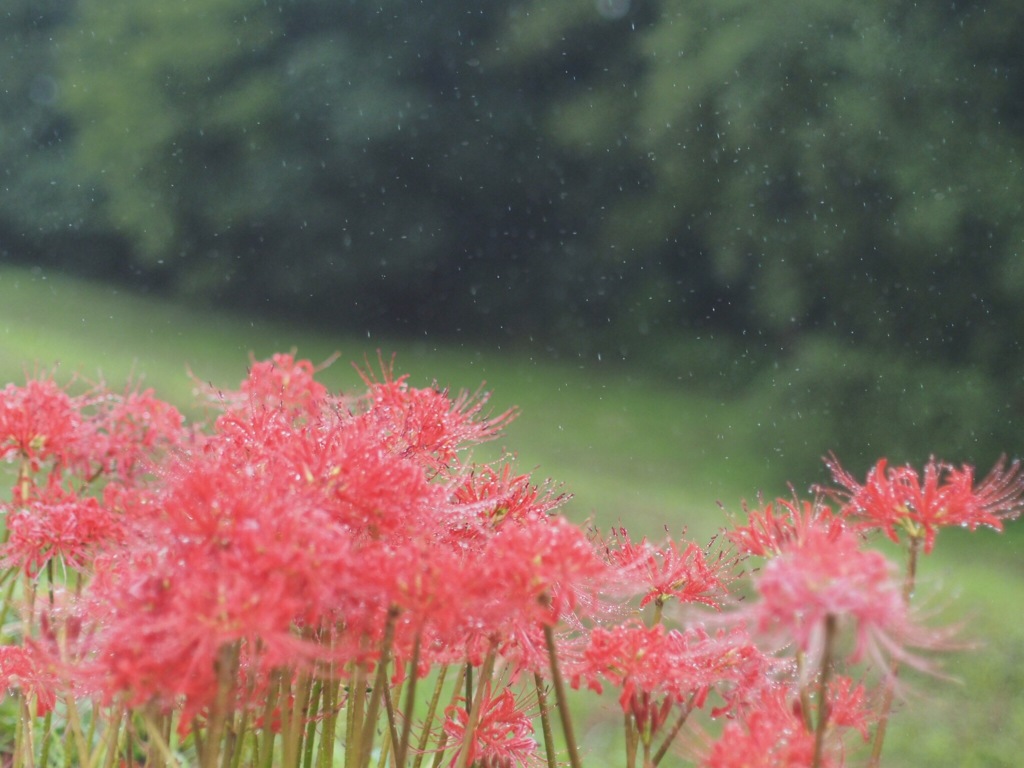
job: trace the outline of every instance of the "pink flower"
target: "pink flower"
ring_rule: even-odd
[[[726,725],[721,736],[701,763],[704,768],[807,768],[812,765],[815,738],[796,692],[784,685],[762,687],[757,699],[749,702],[737,712],[736,719]],[[837,676],[828,687],[828,717],[825,734],[825,749],[820,766],[836,768],[844,764],[844,738],[852,729],[868,740],[869,724],[873,717],[865,699],[865,689],[847,677]]]
[[[292,354],[277,353],[269,360],[251,363],[248,378],[241,384],[240,393],[245,399],[238,399],[246,405],[261,405],[283,409],[307,416],[317,414],[327,398],[328,389],[314,379],[317,368],[308,360],[295,360]],[[329,362],[320,367],[326,367]]]
[[[638,544],[631,541],[625,529],[619,529],[609,543],[608,556],[616,570],[616,581],[637,588],[642,594],[640,608],[653,601],[660,605],[672,597],[683,603],[699,603],[718,609],[726,592],[727,571],[734,563],[721,556],[709,563],[705,552],[693,542],[688,543],[681,549],[680,544],[670,539],[658,548],[643,539]]]
[[[88,478],[101,475],[109,479],[116,478],[123,482],[133,482],[141,472],[150,471],[159,453],[180,443],[184,435],[183,418],[180,412],[170,404],[156,398],[151,390],[129,390],[123,396],[100,392],[94,395],[87,422],[90,431],[83,443],[83,474]]]
[[[25,646],[16,646],[6,645],[0,646],[0,691],[18,690],[26,697],[34,697],[36,702],[36,714],[41,717],[54,708],[57,694],[57,682],[52,668],[52,664],[38,646],[30,643]]]
[[[880,459],[861,485],[831,457],[826,462],[835,480],[844,490],[835,493],[846,502],[842,513],[859,522],[861,528],[880,528],[894,541],[899,541],[898,531],[903,530],[913,539],[923,540],[926,554],[932,550],[939,527],[956,525],[974,530],[981,524],[1002,531],[1002,520],[1019,516],[1024,504],[1024,474],[1018,461],[1006,466],[1005,458],[1000,460],[986,477],[976,487],[973,467],[966,465],[959,467],[932,459],[925,465],[923,476],[909,466],[889,467],[886,459]]]
[[[759,705],[751,709],[742,720],[728,723],[720,737],[702,763],[703,768],[810,768],[814,754],[814,736],[807,729],[797,710],[790,703],[785,688],[767,692]],[[826,759],[821,765],[834,768],[842,764]]]
[[[535,518],[547,517],[554,509],[568,499],[567,495],[556,495],[547,487],[539,488],[533,484],[529,475],[515,475],[511,464],[505,463],[497,467],[486,465],[476,466],[461,478],[453,493],[453,500],[471,515],[493,527],[501,526],[506,520],[525,522]]]
[[[15,454],[29,461],[33,471],[37,471],[43,461],[52,458],[62,461],[71,453],[80,436],[81,421],[78,402],[51,380],[47,379],[28,380],[23,388],[9,383],[0,393],[0,459]]]
[[[649,628],[636,623],[625,623],[613,627],[593,629],[577,659],[566,667],[575,688],[583,684],[601,693],[605,681],[619,690],[619,702],[624,712],[632,712],[640,720],[655,713],[652,702],[678,704],[692,701],[694,707],[703,708],[711,691],[718,691],[725,703],[715,714],[755,695],[776,664],[756,649],[746,631],[739,627],[711,634],[695,626],[684,630],[667,629],[662,623]],[[655,721],[651,725],[661,725],[663,714]]]
[[[851,658],[855,662],[868,653],[878,662],[883,650],[901,655],[900,642],[913,636],[900,586],[893,580],[890,563],[878,552],[862,550],[856,534],[842,528],[811,526],[803,534],[802,538],[784,547],[779,555],[769,560],[755,577],[755,585],[761,599],[753,609],[759,631],[783,632],[784,637],[792,638],[807,657],[812,669],[823,650],[826,620],[830,616],[855,626],[857,641]]]
[[[745,526],[736,526],[725,534],[741,553],[763,557],[778,555],[787,547],[804,540],[812,529],[825,530],[830,535],[837,535],[844,525],[841,519],[833,515],[832,510],[818,501],[779,498],[773,503],[763,504],[762,508],[752,511],[744,507],[749,520]]]
[[[367,415],[387,438],[387,446],[399,454],[417,454],[429,465],[437,469],[450,465],[456,458],[458,450],[472,444],[492,439],[515,417],[515,411],[511,409],[493,417],[483,417],[483,410],[488,399],[488,393],[477,392],[474,396],[464,391],[453,398],[448,391],[433,387],[420,389],[409,386],[407,376],[395,377],[392,368],[381,361],[382,377],[379,381],[368,371],[360,373],[369,388],[366,397]]]
[[[567,618],[580,602],[599,586],[606,571],[591,543],[582,531],[561,518],[541,518],[518,524],[502,525],[488,538],[474,558],[477,578],[467,584],[467,603],[460,607],[491,631],[506,632],[514,628],[532,627],[538,624],[555,625],[559,620]]]
[[[124,525],[121,517],[94,498],[81,496],[52,485],[44,489],[32,489],[32,498],[8,510],[6,522],[9,534],[8,541],[0,548],[3,566],[20,568],[26,575],[36,576],[49,559],[56,558],[69,567],[81,571],[95,554],[107,545],[120,543],[124,536]]]
[[[529,716],[517,705],[511,692],[506,688],[495,696],[489,690],[484,693],[478,721],[472,731],[464,765],[480,764],[481,768],[512,768],[516,766],[531,766],[540,764],[537,754],[538,742],[532,737],[533,729]],[[452,705],[447,708],[444,729],[452,741],[459,744],[450,762],[452,766],[459,762],[469,717],[466,704],[462,699],[462,705]]]

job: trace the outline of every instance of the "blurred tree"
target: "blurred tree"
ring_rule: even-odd
[[[67,0],[8,0],[0,13],[0,51],[3,55],[3,87],[0,91],[0,254],[7,259],[33,263],[61,259],[75,260],[92,257],[94,264],[101,262],[107,270],[120,256],[105,232],[90,225],[91,190],[69,182],[71,146],[67,139],[72,128],[61,109],[62,93],[52,36],[67,19],[72,4]]]
[[[192,222],[197,218],[215,231],[232,227],[233,217],[266,193],[257,158],[271,141],[269,118],[276,116],[281,90],[265,63],[279,34],[271,11],[249,0],[183,0],[173,3],[149,3],[136,0],[78,0],[74,24],[64,29],[60,44],[64,99],[76,125],[77,161],[83,181],[101,189],[105,214],[111,224],[124,234],[141,269],[166,274],[194,257]]]
[[[107,223],[122,232],[134,268],[181,291],[354,324],[539,337],[584,355],[598,349],[684,367],[693,345],[671,343],[681,326],[731,334],[748,355],[738,380],[782,352],[822,373],[798,380],[801,393],[829,385],[829,356],[801,346],[820,337],[879,350],[860,359],[979,367],[1007,385],[1024,373],[1016,329],[1024,322],[1024,216],[1024,164],[1022,9],[1009,0],[943,5],[871,0],[852,6],[833,0],[567,0],[558,3],[384,0],[371,4],[327,0],[184,0],[169,6],[134,0],[78,0],[72,20],[56,38],[62,66],[57,83],[76,139],[77,183],[103,204]],[[905,387],[906,369],[896,365],[886,380]],[[995,419],[1022,406],[1009,395]],[[879,398],[899,393],[872,379]]]
[[[628,310],[661,327],[710,321],[766,338],[772,348],[787,347],[808,329],[951,363],[979,362],[1000,371],[1017,340],[1002,333],[1023,303],[998,287],[1008,279],[1019,285],[1024,226],[1019,200],[1024,199],[1024,137],[1019,94],[1024,92],[1024,8],[1008,0],[945,4],[876,0],[851,5],[831,0],[669,0],[631,5],[627,0],[568,0],[557,5],[529,1],[519,6],[504,36],[505,62],[524,67],[558,66],[597,35],[607,40],[547,109],[548,130],[595,168],[626,152],[642,165],[632,186],[598,188],[589,204],[606,211],[592,244],[636,286]]]
[[[415,6],[401,0],[365,4],[315,0],[267,5],[257,0],[183,0],[168,7],[141,0],[80,0],[76,23],[62,36],[63,81],[78,132],[78,161],[83,178],[105,191],[107,219],[126,236],[141,268],[163,276],[175,289],[319,316],[333,322],[382,322],[470,330],[477,325],[517,332],[543,329],[563,308],[557,295],[522,305],[558,281],[536,279],[530,267],[552,262],[541,246],[566,225],[550,214],[563,170],[542,148],[519,85],[493,77],[484,61],[490,29],[503,19],[501,2],[484,13],[470,0],[447,0]]]

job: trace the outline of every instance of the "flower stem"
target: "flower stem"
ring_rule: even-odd
[[[538,701],[542,730],[544,737],[545,755],[548,768],[557,768],[557,756],[555,751],[548,699],[543,679],[539,673],[535,671],[534,680]]]
[[[896,680],[899,672],[899,663],[894,658],[890,663],[888,676],[879,710],[878,724],[875,731],[868,768],[878,768],[880,761],[895,691]],[[909,605],[915,589],[917,566],[923,540],[920,536],[911,536],[909,540],[907,569],[904,580],[902,594],[904,603]]]
[[[282,765],[297,768],[302,752],[302,744],[312,688],[312,679],[307,671],[300,672],[294,685],[294,695],[290,705],[282,708],[282,724],[283,750]]]
[[[365,701],[365,677],[366,671],[363,663],[358,663],[349,678],[346,697],[346,720],[345,761],[344,768],[359,768],[361,764],[363,746],[362,741]]]
[[[409,663],[409,679],[403,713],[403,721],[401,735],[395,749],[395,762],[398,768],[403,768],[408,750],[418,676],[418,670],[421,646],[421,638],[419,633],[416,634],[412,651],[412,656]]]
[[[423,722],[423,729],[415,751],[415,756],[412,768],[420,768],[425,754],[427,744],[442,692],[444,683],[449,667],[447,664],[441,667],[428,707],[427,714]]]
[[[337,731],[337,725],[340,709],[339,703],[342,686],[342,681],[336,676],[332,667],[324,683],[322,710],[325,714],[321,735],[317,760],[318,768],[323,768],[333,765],[334,750]],[[346,762],[348,759],[348,751],[346,747]]]
[[[272,764],[274,748],[275,730],[272,726],[273,712],[281,696],[281,690],[283,686],[283,672],[275,671],[271,675],[263,710],[261,736],[259,747],[260,764],[261,768],[269,768]]]
[[[369,702],[367,706],[360,743],[359,768],[368,768],[376,727],[377,720],[384,689],[388,682],[388,669],[390,661],[398,612],[397,608],[391,608],[388,613],[381,645],[381,652],[378,660],[375,679]],[[356,691],[357,697],[360,692]]]
[[[316,679],[313,684],[307,711],[310,713],[305,728],[306,732],[303,744],[303,768],[310,768],[312,764],[317,722],[317,715],[323,712],[321,704],[324,687],[322,680]],[[328,722],[328,718],[323,716],[324,723]],[[237,764],[231,768],[238,768]]]
[[[672,728],[666,736],[662,744],[654,756],[652,761],[654,766],[658,766],[667,752],[671,744],[686,722],[694,707],[694,703],[696,699],[696,695],[694,692],[684,707]]]
[[[384,756],[388,749],[395,750],[398,746],[399,737],[397,729],[397,722],[394,702],[394,698],[401,698],[401,684],[399,684],[393,695],[391,685],[385,685],[383,689],[382,695],[385,706],[387,733],[388,737],[384,743],[379,762],[381,766],[385,765]]]
[[[219,647],[215,663],[215,667],[218,687],[212,710],[209,717],[209,727],[204,750],[202,751],[200,762],[204,768],[217,768],[220,762],[222,743],[225,739],[225,728],[230,708],[230,702],[234,692],[240,653],[240,640]]]
[[[454,768],[465,768],[468,764],[468,759],[471,745],[474,738],[484,698],[489,693],[497,652],[497,645],[493,640],[480,672],[480,678],[476,685],[476,691],[473,697],[467,720],[463,737],[463,742],[456,761]]]
[[[581,764],[576,740],[569,709],[569,705],[564,682],[560,673],[553,628],[546,623],[543,628],[552,674],[552,681],[556,696],[556,701],[566,743],[571,768],[581,768]]]
[[[829,716],[828,685],[831,678],[833,649],[836,634],[837,622],[835,615],[830,614],[826,617],[824,649],[822,655],[819,688],[818,715],[815,730],[815,738],[812,768],[819,768],[821,764],[824,746],[824,739],[828,723]]]
[[[149,714],[144,712],[143,717],[146,724],[147,734],[151,744],[155,746],[163,760],[165,765],[171,768],[179,768],[179,762],[172,753],[168,744],[161,733],[159,725]]]
[[[639,743],[639,739],[638,732],[632,712],[624,712],[624,727],[626,758],[626,768],[636,768],[636,756]]]

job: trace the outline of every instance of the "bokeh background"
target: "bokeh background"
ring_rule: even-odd
[[[919,459],[933,452],[982,461],[1019,446],[1024,308],[1024,48],[1024,7],[1013,0],[937,3],[892,0],[628,0],[494,1],[202,0],[6,0],[0,15],[3,87],[0,91],[0,256],[6,262],[51,267],[167,297],[348,332],[421,336],[615,366],[719,392],[759,388],[775,395],[764,405],[779,432],[769,437],[797,469],[827,446],[847,454]],[[823,439],[807,446],[796,436],[809,418]]]
[[[718,506],[824,481],[820,457],[831,450],[857,475],[881,456],[920,463],[932,455],[987,467],[1002,453],[1021,455],[1024,414],[1024,5],[1016,0],[860,0],[431,0],[3,0],[0,19],[0,367],[7,379],[59,361],[69,373],[116,380],[134,372],[183,405],[193,384],[184,371],[228,387],[238,382],[249,357],[291,348],[320,361],[339,348],[351,360],[398,351],[398,369],[471,389],[486,378],[499,408],[519,404],[523,414],[501,446],[577,494],[568,514],[610,525],[624,519],[646,532],[715,529]],[[986,703],[973,714],[928,712],[942,727],[905,737],[909,765],[1008,765],[1024,732],[1021,589],[1023,537],[1011,534],[995,546],[949,537],[974,599],[998,613],[999,651],[964,676],[982,682]],[[358,381],[344,363],[323,374],[340,387]]]

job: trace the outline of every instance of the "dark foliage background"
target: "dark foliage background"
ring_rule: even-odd
[[[9,261],[46,264],[196,301],[298,318],[330,327],[496,340],[506,347],[538,345],[555,354],[624,361],[670,379],[722,391],[761,387],[766,416],[794,426],[810,415],[838,448],[913,455],[942,448],[981,462],[998,449],[1019,450],[1024,304],[1024,48],[1024,6],[1012,0],[922,4],[905,0],[566,0],[546,2],[263,0],[8,0],[0,12],[4,81],[0,95],[0,256]]]

